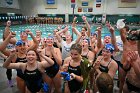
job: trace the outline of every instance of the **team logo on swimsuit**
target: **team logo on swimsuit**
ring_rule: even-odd
[[[69,48],[65,46],[64,47],[65,51],[70,52],[70,48]]]

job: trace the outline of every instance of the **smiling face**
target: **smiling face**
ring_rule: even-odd
[[[28,62],[32,64],[32,63],[36,62],[37,58],[37,56],[35,52],[36,51],[31,50],[27,52],[27,54],[26,58]]]
[[[41,31],[39,30],[36,31],[36,36],[41,36]]]
[[[81,57],[82,50],[82,46],[79,44],[73,44],[71,47],[70,51],[70,55],[73,60],[78,59]]]
[[[26,41],[28,37],[27,33],[23,32],[21,32],[20,35],[21,40]]]
[[[54,41],[53,37],[50,37],[46,39],[46,45],[49,46],[53,46]]]
[[[104,58],[108,58],[111,57],[112,53],[111,54],[110,50],[104,48],[102,51],[102,56],[104,56]]]
[[[104,39],[104,44],[110,44],[111,42],[111,37],[109,36],[105,36]]]
[[[26,53],[27,45],[26,47],[25,42],[21,42],[23,43],[18,43],[20,44],[16,45],[16,49],[19,53],[24,54]]]
[[[72,49],[70,52],[70,55],[73,60],[76,59],[78,59],[79,58],[81,54],[79,54],[77,50]]]

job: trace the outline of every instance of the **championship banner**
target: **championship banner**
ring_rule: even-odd
[[[9,8],[20,9],[18,0],[0,0],[0,7],[7,8]]]

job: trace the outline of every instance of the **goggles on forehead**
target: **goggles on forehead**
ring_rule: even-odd
[[[109,50],[112,54],[114,50],[114,46],[111,44],[106,44],[104,48],[105,50]]]

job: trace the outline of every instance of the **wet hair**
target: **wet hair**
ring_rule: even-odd
[[[87,27],[85,26],[81,27],[84,28],[87,32]]]
[[[80,55],[82,52],[82,46],[79,44],[73,44],[70,49],[71,50],[77,50]]]
[[[107,36],[111,37],[111,34],[105,34],[104,38]]]
[[[97,77],[96,84],[98,89],[100,93],[113,93],[113,88],[114,84],[113,86],[113,80],[109,74],[104,72],[103,72]]]
[[[35,32],[40,31],[40,32],[42,36],[42,31],[38,30],[35,30],[37,31]]]
[[[98,37],[97,32],[91,32],[91,35],[94,36],[94,34],[97,38],[97,35]]]
[[[41,62],[40,56],[39,55],[36,50],[30,49],[32,50],[28,50],[27,53],[30,51],[34,51],[37,57],[37,61]],[[27,55],[27,54],[26,53],[26,55]]]
[[[28,34],[24,31],[20,31],[20,36],[23,32],[24,33],[28,36]]]
[[[87,40],[89,46],[90,44],[90,39],[87,38],[82,40]]]

